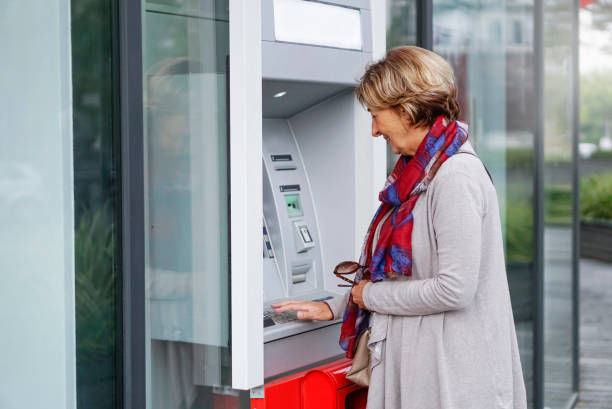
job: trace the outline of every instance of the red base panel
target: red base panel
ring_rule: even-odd
[[[345,376],[351,365],[351,361],[347,359],[343,359],[278,379],[264,385],[265,393],[265,399],[251,399],[251,409],[365,409],[367,400],[367,388],[363,388],[348,381]]]

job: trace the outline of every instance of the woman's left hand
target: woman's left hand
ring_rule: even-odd
[[[353,302],[357,304],[360,308],[365,309],[366,309],[362,296],[363,295],[363,291],[365,287],[370,281],[368,280],[361,280],[360,282],[351,289],[351,293],[353,300]]]

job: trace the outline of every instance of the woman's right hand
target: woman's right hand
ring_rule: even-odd
[[[308,319],[320,321],[333,320],[333,315],[331,310],[327,303],[315,301],[297,301],[290,300],[271,304],[271,306],[276,312],[297,311],[297,319]]]

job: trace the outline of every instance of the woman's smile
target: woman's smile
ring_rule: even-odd
[[[413,156],[418,147],[429,131],[429,127],[417,127],[410,125],[401,108],[390,108],[378,109],[371,107],[367,107],[372,117],[372,126],[371,133],[373,137],[382,136],[387,142],[394,154],[408,155]]]

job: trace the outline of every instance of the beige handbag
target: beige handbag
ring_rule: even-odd
[[[370,359],[370,352],[368,346],[368,344],[371,332],[371,326],[362,333],[356,343],[355,352],[350,370],[347,373],[346,378],[356,384],[365,387],[369,386],[371,374]],[[378,235],[383,222],[391,214],[391,210],[383,218],[377,227],[372,244],[372,253],[375,250],[378,239]]]
[[[371,332],[371,328],[367,328],[360,336],[357,342],[351,368],[346,374],[346,378],[355,384],[366,387],[369,386],[371,373],[370,364],[370,352],[368,348],[368,344]]]

